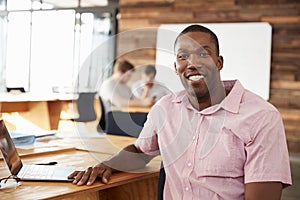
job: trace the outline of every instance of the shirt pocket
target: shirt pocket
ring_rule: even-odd
[[[200,177],[213,176],[230,177],[234,178],[243,176],[244,174],[243,170],[244,166],[245,158],[244,144],[230,129],[223,128],[217,141],[214,146],[212,146],[211,150],[204,156],[200,154],[202,145],[197,146],[197,150],[198,154],[196,154],[195,161],[195,173]]]

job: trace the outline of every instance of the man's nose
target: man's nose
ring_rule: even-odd
[[[187,60],[188,60],[189,67],[190,66],[195,66],[193,67],[201,66],[203,62],[202,60],[203,60],[199,55],[195,54],[190,54],[190,55]]]

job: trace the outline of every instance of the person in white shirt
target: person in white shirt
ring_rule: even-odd
[[[135,82],[132,86],[132,92],[136,98],[138,98],[142,99],[147,97],[151,97],[155,98],[155,101],[159,100],[159,99],[167,94],[171,93],[170,92],[166,86],[159,82],[155,81],[156,71],[156,69],[154,65],[146,65],[143,72],[142,77],[142,79]]]
[[[132,106],[149,107],[153,105],[154,101],[153,97],[138,98],[134,98],[134,97],[129,86],[127,86],[127,83],[130,79],[134,71],[134,67],[131,63],[126,60],[119,60],[116,64],[115,66],[113,75],[109,78],[104,81],[100,89],[99,95],[104,101],[104,102],[117,107],[127,107]]]

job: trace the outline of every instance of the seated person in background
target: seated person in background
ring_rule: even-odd
[[[144,69],[143,73],[142,74],[142,79],[133,83],[132,88],[132,92],[136,98],[142,98],[151,97],[155,98],[155,101],[159,100],[161,97],[171,92],[161,83],[155,82],[156,70],[154,65],[147,65]]]
[[[125,60],[121,60],[117,62],[115,66],[113,75],[102,83],[99,94],[106,104],[107,101],[110,105],[118,107],[125,107],[132,106],[145,107],[149,107],[153,105],[154,103],[154,98],[152,97],[141,98],[141,99],[137,98],[133,98],[133,95],[131,91],[130,87],[127,86],[127,83],[130,79],[134,70],[134,66],[129,62]]]

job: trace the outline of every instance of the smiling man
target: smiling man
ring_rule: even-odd
[[[166,180],[164,188],[164,199],[231,199],[279,200],[283,188],[291,184],[291,176],[284,128],[280,114],[275,107],[250,91],[246,90],[238,80],[228,81],[221,81],[220,72],[223,66],[223,59],[219,54],[218,39],[212,31],[200,25],[191,25],[180,33],[175,42],[175,51],[176,59],[174,67],[185,89],[175,94],[170,94],[164,97],[155,104],[148,115],[148,119],[139,137],[135,143],[126,147],[118,153],[105,161],[83,171],[76,171],[70,175],[70,178],[75,177],[74,184],[81,185],[85,184],[89,185],[93,183],[97,177],[101,177],[102,182],[107,183],[113,172],[132,170],[144,167],[154,156],[161,155],[163,160],[166,174]]]

